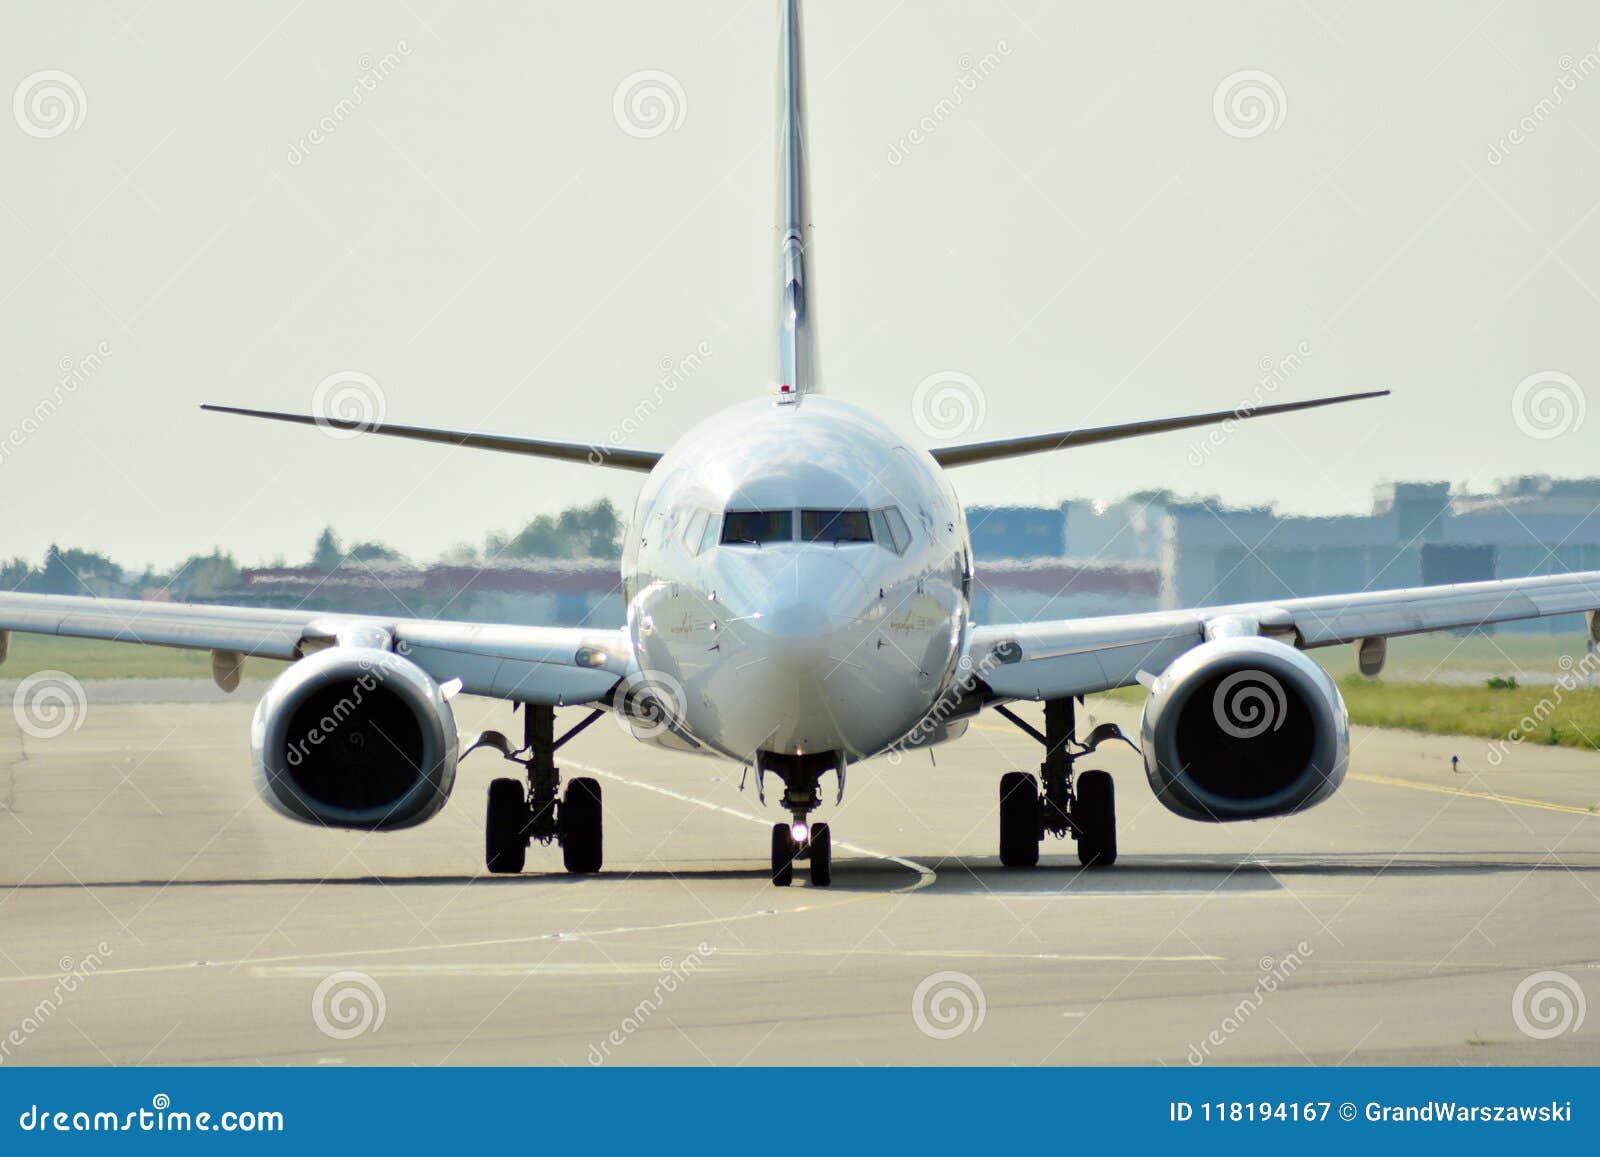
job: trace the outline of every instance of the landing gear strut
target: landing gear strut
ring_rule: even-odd
[[[1075,700],[1067,698],[1045,701],[1045,730],[1043,734],[1002,704],[995,707],[999,713],[1045,745],[1045,754],[1038,777],[1020,771],[1003,774],[1000,786],[1000,860],[1005,867],[1031,867],[1038,864],[1041,843],[1046,833],[1076,840],[1079,862],[1088,868],[1113,865],[1117,856],[1113,781],[1108,773],[1094,769],[1075,773],[1075,760],[1092,752],[1101,742],[1118,739],[1128,742],[1115,724],[1102,724],[1082,743],[1075,738]]]
[[[502,734],[487,731],[474,746],[489,746],[526,769],[526,784],[515,778],[496,778],[489,787],[485,832],[485,865],[492,874],[514,874],[523,871],[527,849],[534,840],[546,845],[557,841],[562,847],[564,864],[568,872],[583,874],[599,872],[603,862],[603,828],[600,784],[590,777],[570,779],[562,797],[559,771],[554,762],[555,750],[604,714],[596,710],[558,739],[554,736],[554,708],[524,703],[524,747],[513,752]]]
[[[785,887],[792,885],[796,860],[809,860],[811,886],[822,887],[831,886],[831,830],[826,822],[810,823],[807,816],[820,805],[820,777],[828,769],[838,772],[842,786],[844,773],[842,762],[830,754],[818,756],[783,756],[762,752],[758,758],[757,775],[761,776],[770,771],[778,774],[785,784],[783,805],[793,816],[792,822],[773,824],[771,849],[771,878],[774,886]]]

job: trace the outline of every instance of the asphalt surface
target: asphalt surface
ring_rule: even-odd
[[[1485,741],[1357,730],[1352,779],[1336,800],[1291,819],[1220,827],[1182,821],[1155,804],[1135,755],[1123,748],[1099,761],[1116,776],[1122,860],[1113,870],[1081,872],[1069,843],[1049,842],[1039,870],[1002,871],[995,855],[998,776],[1038,764],[1034,742],[995,716],[935,754],[853,768],[844,805],[824,808],[836,839],[834,887],[775,889],[767,882],[767,827],[778,815],[740,787],[740,768],[643,747],[604,720],[562,750],[564,772],[600,777],[607,810],[606,871],[594,878],[564,876],[556,849],[534,849],[523,877],[487,878],[480,863],[486,782],[508,765],[483,752],[465,761],[451,806],[423,828],[380,836],[323,831],[283,820],[255,799],[247,764],[251,687],[225,702],[160,686],[90,685],[88,707],[55,737],[28,734],[0,710],[0,1064],[1013,1064],[1600,1063],[1600,898],[1600,754],[1518,747],[1493,767]],[[461,730],[512,724],[503,704],[458,700]]]

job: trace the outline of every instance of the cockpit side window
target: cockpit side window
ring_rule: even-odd
[[[748,511],[729,510],[725,514],[722,526],[721,543],[754,545],[793,541],[794,511],[788,510]]]
[[[684,544],[687,551],[691,554],[698,554],[709,517],[709,512],[701,510],[695,512],[688,521],[684,536]]]
[[[821,510],[807,509],[801,511],[801,541],[836,543],[872,542],[874,538],[868,510]]]
[[[892,550],[897,554],[904,554],[911,541],[909,529],[901,512],[895,506],[871,511],[871,519],[878,542]]]

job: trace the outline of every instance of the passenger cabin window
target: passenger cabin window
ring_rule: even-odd
[[[721,543],[759,545],[767,543],[788,542],[793,539],[793,510],[761,511],[739,511],[731,510],[726,512],[722,526]]]
[[[844,543],[871,543],[874,538],[867,510],[808,510],[801,510],[801,538],[807,542]]]

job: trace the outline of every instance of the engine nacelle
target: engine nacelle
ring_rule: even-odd
[[[1301,811],[1330,797],[1342,783],[1349,763],[1348,714],[1335,683],[1318,664],[1293,647],[1258,635],[1214,639],[1181,655],[1153,684],[1140,729],[1147,776],[1159,800],[1173,812],[1195,820],[1226,821],[1266,818]]]
[[[273,683],[256,707],[251,737],[259,793],[275,810],[294,819],[328,826],[367,830],[390,830],[413,826],[430,818],[444,806],[453,786],[459,755],[454,714],[435,681],[415,663],[392,651],[343,645],[328,648],[296,662]]]

